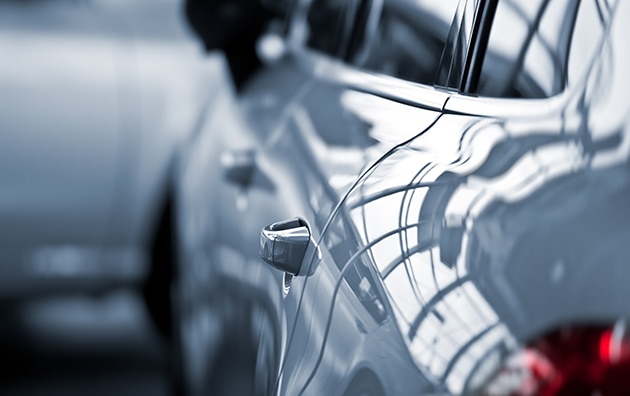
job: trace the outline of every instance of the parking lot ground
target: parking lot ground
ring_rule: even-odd
[[[162,342],[150,325],[139,295],[131,291],[118,291],[95,297],[65,296],[7,304],[0,309],[0,395],[16,396],[133,395],[168,395],[167,364]]]

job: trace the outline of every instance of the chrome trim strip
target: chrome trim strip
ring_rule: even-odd
[[[558,95],[549,98],[539,99],[523,99],[501,98],[479,97],[469,96],[461,94],[454,94],[450,96],[443,109],[445,113],[468,115],[473,115],[486,117],[511,118],[528,118],[556,114],[566,105],[571,96],[570,91],[566,91]]]

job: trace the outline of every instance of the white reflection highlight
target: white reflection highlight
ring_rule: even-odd
[[[416,107],[403,105],[377,96],[349,90],[344,92],[341,97],[341,105],[348,111],[354,114],[362,120],[370,125],[369,133],[370,137],[380,142],[391,146],[406,141],[420,133],[423,127],[433,121],[437,115],[433,112],[420,110]]]
[[[470,187],[485,191],[485,196],[472,211],[476,216],[491,202],[498,199],[508,202],[516,202],[528,196],[551,180],[574,172],[584,167],[587,163],[580,145],[574,141],[567,143],[556,143],[540,147],[523,155],[508,171],[492,179],[488,179],[477,176],[471,176],[467,179]]]

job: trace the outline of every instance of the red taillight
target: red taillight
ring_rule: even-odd
[[[483,395],[537,395],[541,396],[572,395],[602,396],[613,395],[630,395],[630,338],[626,336],[623,324],[619,324],[614,327],[573,327],[549,334],[506,359],[499,371],[495,373],[484,388]]]

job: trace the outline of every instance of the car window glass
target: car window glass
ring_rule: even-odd
[[[307,29],[306,45],[311,48],[335,57],[342,57],[345,46],[345,42],[349,35],[349,29],[351,26],[351,7],[345,0],[313,0],[308,10],[306,23]],[[354,0],[348,3],[356,3]]]
[[[603,35],[605,23],[610,16],[610,8],[612,1],[607,1],[608,9],[604,6],[603,1],[583,0],[581,6],[578,12],[575,28],[569,54],[568,73],[568,84],[571,85],[581,78],[596,51],[599,47],[599,43]]]
[[[420,83],[431,84],[435,81],[435,77],[453,18],[458,4],[458,0],[448,0],[437,2],[426,0],[314,0],[309,8],[307,17],[308,31],[306,43],[311,48],[329,54],[357,67]]]
[[[533,0],[527,1],[501,0],[498,4],[480,77],[477,93],[484,96],[505,97],[540,98],[553,96],[563,91],[568,85],[569,75],[583,69],[595,50],[596,45],[583,46],[584,35],[592,35],[596,43],[601,35],[601,23],[591,26],[603,1],[593,0],[584,0],[580,2],[572,0]],[[580,53],[569,60],[570,50],[577,47],[581,49],[574,51]]]

